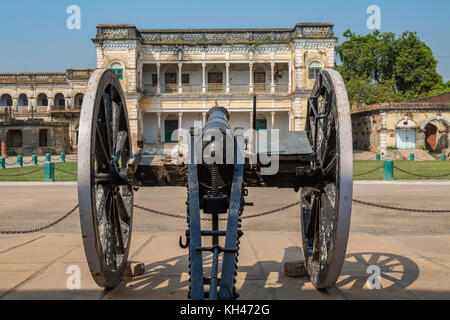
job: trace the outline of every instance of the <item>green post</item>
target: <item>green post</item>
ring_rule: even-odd
[[[55,181],[54,170],[54,163],[52,162],[45,162],[44,165],[44,182],[53,182]]]
[[[393,160],[385,160],[383,164],[383,170],[384,180],[387,181],[393,181],[394,179],[394,170]]]
[[[413,153],[410,153],[410,161],[414,161],[415,156],[414,155]]]
[[[60,154],[60,158],[61,162],[65,162],[65,153],[63,152],[61,153]]]
[[[381,158],[380,154],[376,154],[376,160],[380,160]]]
[[[446,160],[446,158],[447,158],[445,154],[442,154],[441,156],[441,160]]]
[[[5,169],[5,158],[1,157],[3,158],[0,158],[0,169]]]
[[[51,156],[48,152],[45,156],[45,161],[47,162],[51,162]]]
[[[32,165],[38,165],[37,155],[36,157],[36,155],[32,155]]]
[[[23,156],[17,156],[17,167],[23,167]]]

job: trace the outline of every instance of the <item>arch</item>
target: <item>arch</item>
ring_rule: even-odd
[[[28,98],[26,94],[23,93],[19,95],[17,101],[17,106],[21,107],[26,106],[28,106]]]
[[[12,98],[10,94],[4,93],[0,98],[0,106],[6,107],[7,106],[12,106],[13,104],[12,102]]]
[[[424,128],[425,132],[425,145],[426,149],[430,152],[435,152],[437,148],[437,134],[438,128],[434,125],[432,123],[428,123]]]
[[[308,79],[316,79],[318,75],[323,68],[323,63],[318,60],[313,60],[308,63]]]
[[[450,124],[450,120],[442,116],[433,116],[424,121],[420,127],[420,129],[424,130],[427,124],[431,122],[432,121],[436,120],[437,121],[441,121],[446,122],[449,126]]]
[[[119,79],[119,80],[123,80],[123,73],[124,65],[119,61],[115,61],[111,63],[109,68],[114,71],[114,72]]]
[[[48,98],[46,94],[44,93],[40,93],[38,96],[37,101],[37,105],[40,106],[48,106]]]
[[[414,121],[404,118],[406,119],[401,120],[396,124],[395,128],[417,128],[418,126]]]
[[[76,109],[80,110],[83,102],[84,94],[82,93],[77,93],[74,98],[74,102],[75,108]]]
[[[65,98],[63,94],[61,93],[57,93],[54,98],[54,109],[57,110],[64,110],[65,108]]]

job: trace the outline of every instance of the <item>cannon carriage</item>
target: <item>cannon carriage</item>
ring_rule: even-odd
[[[250,140],[242,128],[231,128],[227,109],[217,106],[209,110],[205,127],[194,127],[189,131],[186,152],[179,152],[175,159],[144,155],[141,149],[133,156],[129,123],[125,100],[119,81],[111,70],[98,69],[94,72],[89,80],[81,112],[78,165],[78,191],[81,228],[85,251],[91,274],[99,286],[110,288],[117,286],[126,267],[132,232],[134,193],[139,187],[164,186],[187,186],[187,226],[185,243],[180,237],[180,246],[188,249],[190,284],[188,297],[192,299],[236,299],[238,295],[235,286],[243,210],[247,204],[248,187],[269,187],[290,188],[299,193],[301,204],[298,208],[303,250],[309,275],[313,284],[319,289],[329,288],[337,281],[345,256],[349,231],[352,197],[352,140],[349,103],[342,78],[336,70],[325,70],[320,73],[308,102],[305,130],[296,132],[284,131],[252,132]],[[212,255],[211,274],[204,273],[204,253]],[[209,229],[202,228],[201,219],[207,215],[212,224]],[[226,218],[226,223],[218,224],[221,216]],[[276,162],[275,171],[271,166]]]

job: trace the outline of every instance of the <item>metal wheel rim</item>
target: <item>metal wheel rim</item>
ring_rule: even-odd
[[[114,186],[111,182],[105,181],[98,182],[98,176],[117,167],[124,168],[131,153],[131,140],[125,100],[119,81],[111,70],[101,69],[94,71],[88,83],[81,111],[79,128],[78,173],[78,196],[81,228],[85,253],[91,274],[98,285],[103,287],[110,288],[117,286],[121,279],[126,266],[131,240],[133,209],[133,190],[130,184],[120,187]],[[119,134],[111,134],[112,143],[107,135],[108,151],[102,148],[104,156],[100,156],[99,150],[101,145],[99,135],[104,131],[113,133],[127,131],[127,136],[120,139],[123,143],[120,159],[117,164],[106,168],[106,154],[112,154],[116,150]],[[121,248],[117,248],[119,233],[122,237]],[[106,110],[110,111],[109,116],[111,121],[107,121]],[[105,100],[109,94],[112,103]],[[102,115],[105,125],[102,124]],[[107,123],[111,125],[106,129]],[[109,108],[104,106],[109,104]]]
[[[327,191],[319,193],[308,188],[302,188],[300,194],[301,204],[301,222],[303,249],[309,274],[312,282],[318,289],[324,289],[332,287],[338,279],[345,257],[350,226],[351,208],[353,181],[352,144],[350,110],[346,89],[341,75],[336,70],[324,70],[320,76],[333,87],[332,103],[336,105],[336,142],[337,168],[335,168],[334,210],[332,217],[328,216],[328,220],[323,219],[324,223],[315,224],[314,229],[322,227],[319,231],[315,231],[312,242],[316,241],[321,249],[317,251],[312,250],[311,237],[306,236],[307,214],[304,208],[314,210],[313,205],[304,198],[307,193],[320,194],[320,200],[316,200],[315,204],[319,211],[319,220],[325,209],[326,199],[330,199],[333,192]],[[316,81],[314,92],[318,90]],[[307,119],[309,123],[309,113]],[[322,253],[326,251],[326,256]],[[325,194],[326,198],[322,198]]]

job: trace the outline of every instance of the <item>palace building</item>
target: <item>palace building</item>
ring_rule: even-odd
[[[307,102],[317,75],[321,69],[335,67],[334,50],[337,39],[334,35],[333,23],[298,23],[290,28],[248,29],[138,29],[133,25],[98,25],[94,41],[97,57],[96,68],[111,68],[119,76],[126,98],[134,148],[142,140],[145,152],[153,152],[180,140],[173,132],[178,129],[188,129],[197,121],[205,121],[207,111],[216,104],[226,107],[230,112],[232,126],[250,128],[255,116],[257,129],[275,128],[287,130],[301,130],[304,126]],[[73,149],[77,143],[79,114],[85,87],[93,69],[70,69],[63,73],[42,73],[0,74],[0,113],[4,115],[5,121],[22,120],[36,118],[48,121],[69,123],[69,144]],[[252,103],[253,95],[257,95],[257,113],[253,114]]]
[[[252,118],[256,117],[257,128],[276,128],[288,130],[301,130],[304,125],[307,101],[318,73],[322,68],[335,68],[334,49],[336,41],[331,23],[299,23],[290,28],[254,29],[138,29],[133,25],[98,25],[96,37],[93,41],[97,51],[97,68],[111,68],[117,72],[125,92],[134,144],[143,140],[145,150],[151,150],[156,145],[174,142],[173,130],[188,129],[197,121],[205,121],[207,110],[216,104],[229,108],[231,125],[251,128]],[[252,96],[257,95],[257,115],[252,114]]]

